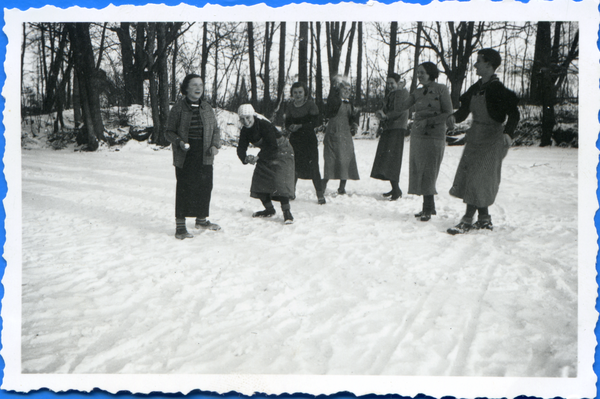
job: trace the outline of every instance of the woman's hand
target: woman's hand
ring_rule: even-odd
[[[351,127],[351,135],[353,136],[357,133],[358,129],[358,124],[354,123],[353,123]]]
[[[190,145],[182,140],[179,143],[181,149],[186,152],[190,149]]]
[[[301,128],[303,126],[300,124],[291,124],[288,128],[291,132],[295,132]]]
[[[385,120],[388,118],[382,110],[378,110],[375,115],[376,115],[377,118],[381,120]]]
[[[245,159],[245,162],[253,165],[257,162],[258,158],[258,157],[251,155],[247,155]]]
[[[208,155],[215,156],[217,155],[219,151],[218,150],[215,146],[212,146],[208,149],[207,153]]]
[[[511,146],[513,141],[509,134],[504,134],[503,136],[504,142],[504,144],[506,147],[510,147]]]

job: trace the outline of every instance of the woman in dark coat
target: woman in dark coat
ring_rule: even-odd
[[[466,142],[450,194],[463,200],[466,204],[466,213],[457,225],[447,230],[452,235],[465,233],[473,229],[493,229],[492,221],[487,208],[494,203],[500,185],[502,162],[512,142],[513,135],[520,118],[518,107],[518,96],[504,86],[495,75],[495,70],[501,65],[501,55],[493,49],[483,49],[478,52],[477,61],[474,65],[476,72],[481,78],[460,97],[461,106],[454,116],[458,122],[465,120],[470,113],[473,118],[472,125],[466,133]],[[473,223],[476,210],[479,218]]]
[[[186,229],[186,217],[196,217],[195,227],[199,229],[220,230],[220,226],[207,220],[213,185],[213,162],[220,146],[220,133],[214,112],[210,105],[201,99],[204,88],[202,78],[194,73],[186,76],[181,85],[180,90],[185,97],[177,101],[170,111],[167,122],[165,133],[167,140],[172,143],[172,150],[177,182],[175,211],[176,221],[176,229],[175,238],[182,239],[194,237]]]
[[[290,132],[289,140],[294,150],[295,162],[295,186],[298,179],[312,179],[316,192],[319,204],[325,204],[326,202],[323,191],[318,159],[319,155],[318,150],[318,140],[314,129],[318,126],[319,116],[319,111],[315,103],[308,97],[308,90],[306,86],[303,82],[297,82],[292,85],[291,90],[292,101],[286,104],[284,115],[286,129]]]
[[[431,62],[424,62],[418,66],[416,73],[421,86],[411,93],[405,105],[407,107],[414,106],[414,120],[411,130],[409,167],[409,186],[408,193],[423,196],[423,204],[422,211],[414,215],[422,221],[429,221],[432,215],[436,214],[434,195],[437,194],[436,184],[446,145],[446,121],[453,111],[450,95],[447,87],[436,82],[439,72],[435,64]]]
[[[379,141],[371,173],[371,177],[376,179],[390,181],[392,191],[383,194],[384,197],[391,197],[391,200],[396,200],[402,196],[402,192],[399,187],[399,180],[403,154],[404,140],[407,133],[408,110],[402,110],[402,105],[407,99],[409,95],[399,74],[391,73],[387,79],[387,85],[388,93],[385,98],[383,108],[376,113],[383,128]]]
[[[350,83],[343,78],[337,76],[336,84],[332,89],[328,97],[327,104],[327,116],[330,118],[327,124],[324,140],[324,168],[323,191],[325,190],[329,179],[339,179],[340,182],[338,190],[338,194],[346,194],[345,188],[347,180],[359,180],[359,177],[353,142],[353,138],[358,128],[359,114],[349,99],[350,93]]]
[[[243,126],[240,132],[237,154],[243,164],[256,164],[251,185],[251,197],[260,199],[264,206],[264,210],[253,213],[252,217],[271,217],[276,213],[272,201],[280,201],[285,224],[292,224],[294,219],[291,213],[289,199],[293,196],[295,179],[294,172],[294,151],[287,138],[280,133],[268,120],[260,118],[250,104],[243,104],[238,110],[238,115]],[[260,152],[256,156],[246,154],[250,143],[259,148]]]

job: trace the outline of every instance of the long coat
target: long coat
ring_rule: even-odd
[[[255,116],[253,125],[249,128],[243,127],[240,132],[237,154],[242,163],[246,164],[247,150],[250,144],[260,148],[251,186],[251,198],[261,198],[265,193],[274,198],[291,198],[294,194],[295,177],[294,170],[294,151],[287,138],[280,133],[270,122]]]
[[[445,147],[446,120],[453,111],[450,95],[447,86],[432,81],[427,86],[423,86],[415,90],[409,97],[407,105],[415,106],[414,122],[411,129],[409,171],[409,186],[408,193],[418,195],[432,195],[437,194],[436,183],[444,153]]]
[[[319,173],[318,146],[318,140],[314,130],[317,127],[319,119],[319,111],[314,101],[309,99],[300,107],[296,107],[291,101],[286,105],[285,112],[285,125],[287,129],[291,124],[303,125],[296,131],[291,133],[289,139],[290,143],[294,149],[295,161],[295,173],[297,178],[304,179],[312,179],[316,177],[320,177]]]
[[[327,125],[324,140],[324,179],[359,180],[359,177],[352,136],[351,129],[351,125],[358,122],[358,114],[355,110],[351,102],[341,100],[337,91],[333,89],[328,98],[328,114],[330,119]]]
[[[408,110],[402,108],[403,103],[408,99],[410,93],[405,89],[399,89],[391,92],[386,96],[382,110],[385,114],[387,118],[382,124],[383,128],[379,141],[371,173],[372,178],[383,180],[399,181],[400,172],[402,163],[404,142],[408,119]]]

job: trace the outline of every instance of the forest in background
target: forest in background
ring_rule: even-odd
[[[166,146],[163,129],[171,105],[179,96],[179,84],[187,73],[199,73],[205,81],[205,98],[215,107],[234,112],[240,104],[250,102],[262,114],[279,123],[281,105],[286,99],[290,85],[296,81],[306,81],[311,95],[322,111],[334,75],[348,76],[352,83],[354,101],[364,114],[375,112],[385,94],[385,80],[389,72],[397,72],[406,80],[406,89],[413,90],[418,86],[414,70],[419,63],[429,61],[436,63],[441,72],[439,81],[448,85],[456,109],[461,92],[477,80],[472,67],[473,56],[481,47],[495,48],[503,56],[503,64],[497,72],[501,80],[521,97],[521,104],[541,107],[540,116],[534,123],[529,119],[522,121],[535,126],[521,126],[520,132],[539,131],[539,143],[543,146],[561,142],[576,143],[576,137],[561,137],[560,124],[577,122],[577,112],[559,113],[557,105],[578,102],[578,69],[579,31],[577,22],[415,22],[411,23],[345,22],[213,22],[23,23],[21,61],[21,118],[52,113],[54,135],[75,135],[63,120],[63,111],[73,109],[76,132],[89,150],[95,150],[106,140],[106,109],[125,109],[133,104],[151,108],[152,127],[146,131],[149,142]],[[127,111],[116,114],[121,125],[127,126]]]

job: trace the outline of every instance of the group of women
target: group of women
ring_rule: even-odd
[[[434,63],[426,62],[419,65],[416,72],[420,85],[413,93],[408,93],[400,76],[392,72],[386,82],[388,91],[383,106],[377,113],[382,129],[371,174],[372,178],[389,181],[392,189],[382,195],[393,200],[401,198],[402,192],[399,187],[404,141],[407,131],[409,108],[414,110],[411,132],[408,194],[423,196],[422,210],[414,215],[423,222],[429,221],[436,212],[434,197],[437,193],[436,184],[444,153],[447,126],[464,120],[472,113],[473,122],[466,134],[466,143],[450,193],[467,204],[465,214],[457,225],[447,230],[449,234],[461,234],[473,229],[494,229],[487,207],[494,203],[500,182],[502,161],[506,154],[519,119],[518,98],[499,81],[494,72],[502,62],[499,53],[492,49],[479,50],[474,68],[480,79],[460,97],[460,108],[454,112],[447,87],[436,82],[439,72]],[[350,99],[350,83],[343,78],[338,78],[328,97],[325,115],[329,118],[323,143],[324,175],[320,176],[318,142],[314,129],[319,123],[319,109],[310,98],[305,83],[297,82],[291,86],[291,100],[284,109],[285,124],[282,132],[256,112],[250,104],[240,106],[238,113],[242,125],[237,151],[241,163],[255,165],[250,192],[251,197],[260,199],[265,209],[254,213],[252,217],[271,217],[276,213],[273,201],[280,202],[285,224],[294,223],[289,201],[294,199],[298,179],[312,179],[319,204],[326,204],[325,192],[329,179],[339,180],[338,194],[345,194],[346,180],[358,180],[359,176],[352,138],[358,129],[358,113]],[[220,230],[219,226],[207,220],[212,186],[212,163],[220,145],[220,136],[212,108],[202,100],[203,83],[199,75],[187,75],[181,86],[182,99],[173,106],[167,123],[166,137],[172,143],[177,182],[176,195],[176,239],[194,237],[186,230],[185,217],[195,217],[197,229]],[[261,150],[257,156],[247,154],[250,143]],[[474,221],[476,211],[479,217]]]

